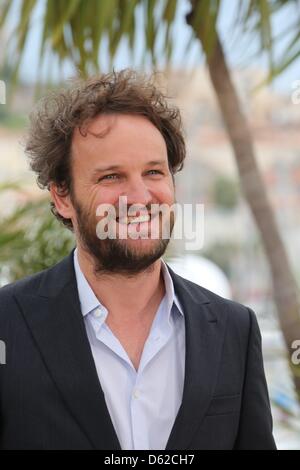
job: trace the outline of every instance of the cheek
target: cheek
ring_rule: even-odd
[[[102,186],[101,188],[96,188],[93,194],[89,198],[89,208],[92,209],[97,207],[101,204],[111,204],[115,207],[117,207],[119,203],[119,197],[123,195],[124,197],[124,188],[116,187],[106,187]],[[164,203],[170,205],[174,203],[175,196],[174,186],[171,178],[170,182],[165,182],[162,184],[157,184],[149,185],[149,189],[153,195],[153,199],[157,200],[160,203]]]
[[[118,200],[118,191],[114,190],[111,188],[107,188],[101,187],[103,188],[95,188],[95,189],[89,197],[88,200],[88,205],[90,209],[96,209],[99,205],[104,204],[110,204],[115,205]]]
[[[118,209],[119,193],[116,189],[110,188],[106,188],[102,187],[101,189],[97,188],[93,195],[89,200],[89,209],[93,214],[97,221],[101,220],[103,217],[107,217],[108,213],[109,213],[114,217],[116,216]],[[109,212],[111,209],[113,206],[113,212]]]
[[[155,189],[153,193],[158,200],[162,203],[165,203],[170,205],[174,203],[175,197],[175,193],[173,184],[167,184]]]

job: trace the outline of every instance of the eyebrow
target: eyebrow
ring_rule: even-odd
[[[95,169],[92,174],[96,174],[101,173],[107,171],[111,171],[123,169],[121,165],[111,165],[111,166],[100,168],[100,167]],[[152,166],[166,164],[165,160],[153,160],[146,163],[146,166]]]

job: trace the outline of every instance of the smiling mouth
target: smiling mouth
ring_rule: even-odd
[[[135,224],[145,223],[150,221],[151,220],[151,216],[148,214],[144,214],[146,215],[134,216],[130,216],[124,217],[120,219],[117,216],[116,220],[117,222],[124,225]]]

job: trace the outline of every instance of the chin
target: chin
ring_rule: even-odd
[[[129,239],[119,241],[121,242],[123,246],[125,246],[134,250],[152,251],[161,244],[161,240],[157,239],[145,239],[141,238],[135,239]]]

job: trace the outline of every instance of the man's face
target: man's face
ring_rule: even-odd
[[[74,210],[72,220],[76,236],[82,247],[93,257],[96,273],[104,272],[111,273],[135,274],[144,270],[153,264],[165,251],[170,239],[162,237],[163,226],[170,226],[170,234],[174,224],[174,215],[172,211],[147,220],[151,212],[151,204],[171,206],[174,202],[174,186],[172,176],[168,166],[167,148],[162,135],[152,123],[142,116],[122,115],[103,115],[94,119],[81,134],[78,129],[74,135],[72,145],[72,174],[73,188],[71,200]],[[96,216],[97,208],[103,204],[111,204],[115,210],[117,220],[115,224],[116,232],[116,239],[99,239],[96,230],[97,225],[103,216]],[[145,223],[135,224],[133,218],[121,217],[119,201],[122,196],[127,198],[127,209],[125,206],[125,216],[132,204],[142,211],[134,214],[144,216]],[[153,228],[156,228],[156,235],[153,239]],[[130,235],[135,232],[134,238]]]

